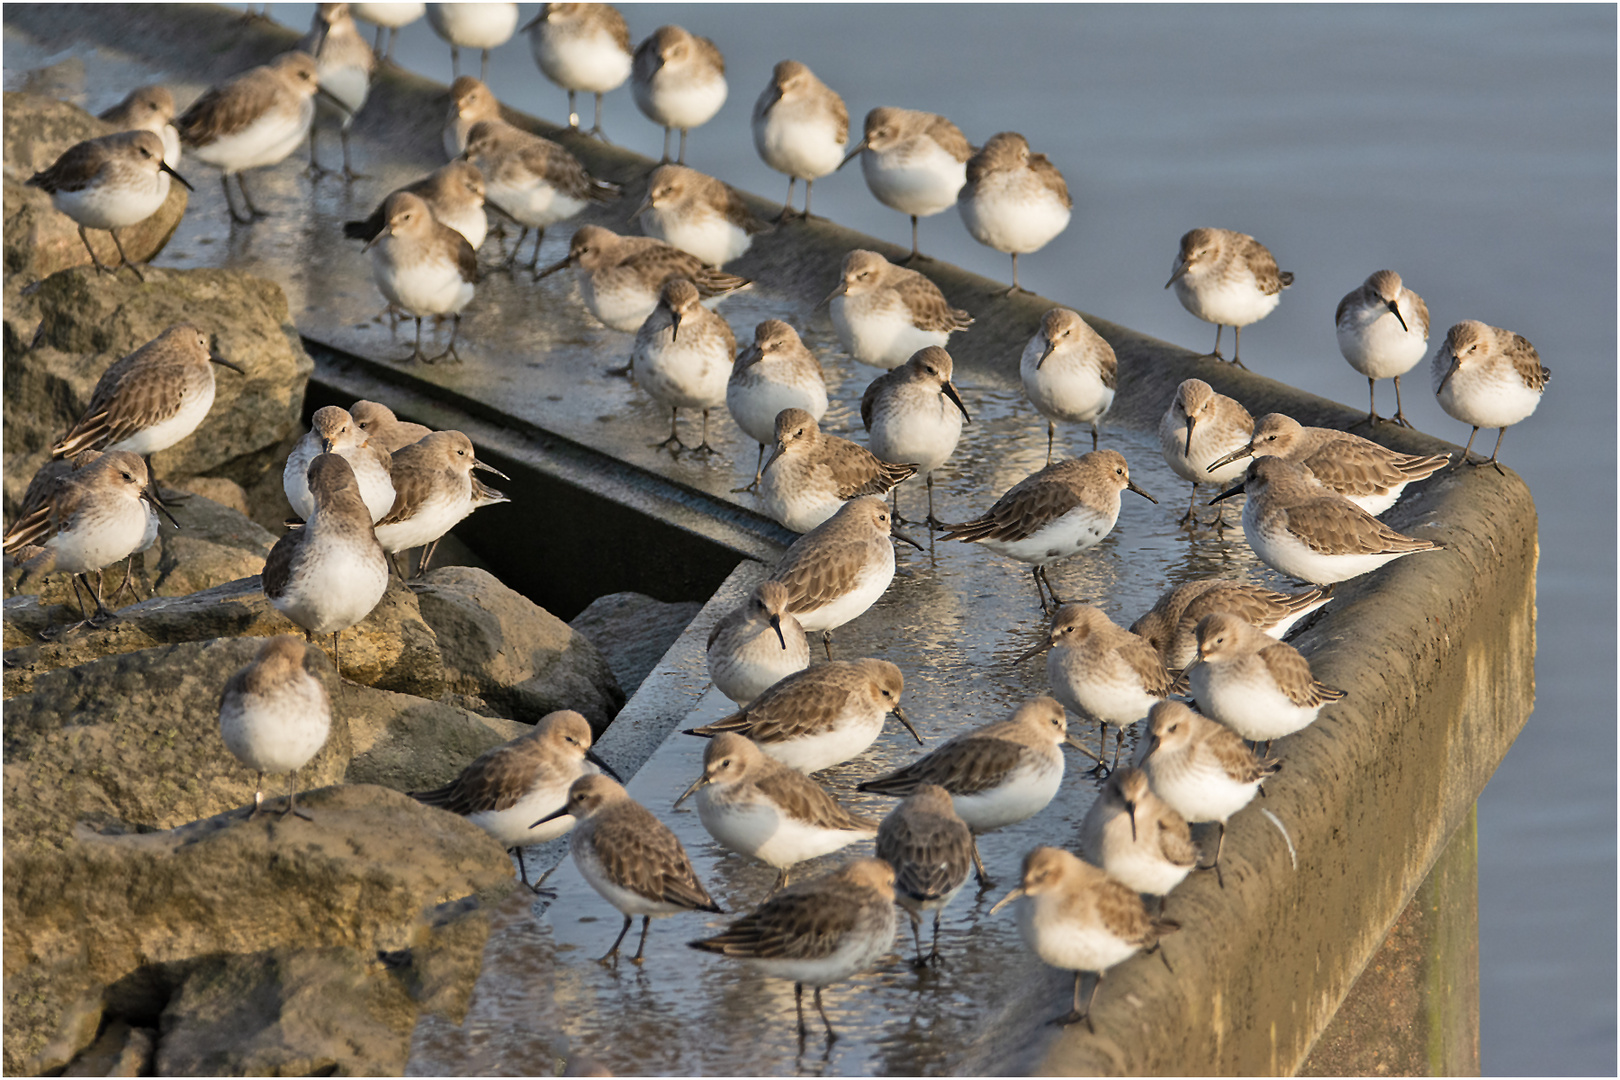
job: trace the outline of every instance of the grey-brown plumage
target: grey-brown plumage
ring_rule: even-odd
[[[486,229],[483,207],[486,189],[482,172],[471,162],[457,159],[414,182],[392,191],[389,198],[401,191],[413,194],[425,201],[437,220],[461,233],[475,250],[482,242]],[[347,221],[344,226],[344,236],[369,242],[382,232],[388,222],[385,213],[386,197],[364,221]]]
[[[1111,773],[1080,825],[1080,845],[1083,856],[1138,893],[1161,897],[1160,912],[1163,898],[1183,880],[1197,863],[1198,854],[1185,819],[1152,791],[1146,772],[1129,766]]]
[[[366,400],[360,400],[351,405],[348,411],[356,424],[375,442],[391,454],[396,452],[432,433],[432,429],[417,423],[399,420],[389,407],[380,403]]]
[[[1195,628],[1203,618],[1218,611],[1231,611],[1277,640],[1306,615],[1327,603],[1333,594],[1331,588],[1319,585],[1297,592],[1280,592],[1256,584],[1215,579],[1201,579],[1181,584],[1162,595],[1152,608],[1131,625],[1130,631],[1145,639],[1160,655],[1169,671],[1178,673],[1193,663],[1197,655]]]
[[[750,286],[750,280],[706,265],[696,256],[650,237],[621,236],[601,226],[587,225],[577,230],[571,240],[569,253],[564,259],[538,271],[537,280],[572,265],[577,270],[586,306],[599,321],[614,329],[635,332],[656,307],[661,290],[668,281],[682,276],[692,282],[706,301]]]
[[[570,838],[570,851],[580,872],[591,886],[624,915],[624,924],[610,951],[597,960],[605,965],[614,960],[636,914],[644,916],[640,945],[631,962],[641,964],[651,918],[691,911],[722,912],[700,882],[679,839],[648,810],[632,799],[620,784],[602,775],[588,775],[573,782],[565,806],[535,824],[568,814],[578,819]]]
[[[807,1036],[802,1007],[802,988],[807,983],[815,987],[815,1004],[822,1017],[829,1041],[836,1038],[821,1002],[821,988],[874,965],[891,947],[896,931],[894,869],[881,859],[858,859],[821,878],[788,886],[717,936],[689,943],[693,949],[752,961],[763,973],[794,981],[799,1037]]]
[[[941,962],[938,949],[940,913],[962,888],[974,866],[975,840],[968,826],[954,811],[950,793],[936,784],[922,784],[883,819],[878,831],[875,853],[895,870],[895,897],[910,917],[917,953],[914,966],[920,967]],[[933,945],[925,958],[920,943],[920,913],[933,910]]]

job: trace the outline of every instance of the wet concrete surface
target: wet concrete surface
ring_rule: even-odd
[[[593,962],[618,932],[620,917],[565,861],[551,879],[555,902],[516,900],[501,910],[471,1011],[462,1029],[423,1024],[413,1049],[411,1073],[551,1074],[560,1050],[588,1054],[618,1073],[947,1073],[958,1067],[981,1029],[1032,972],[1009,912],[989,919],[988,906],[1014,884],[1023,852],[1040,843],[1075,845],[1078,825],[1100,784],[1071,753],[1069,779],[1053,804],[1031,820],[986,838],[981,847],[997,889],[977,898],[969,887],[945,913],[940,940],[947,965],[937,973],[912,970],[909,925],[902,919],[896,954],[876,970],[829,989],[824,997],[840,1040],[824,1046],[814,1023],[807,1047],[794,1034],[792,986],[685,946],[728,922],[721,916],[685,915],[654,922],[645,966],[604,970]],[[650,449],[667,432],[668,414],[629,381],[603,373],[627,358],[632,336],[603,328],[585,312],[570,272],[535,284],[524,274],[487,276],[462,325],[463,364],[401,365],[410,343],[409,324],[390,331],[360,243],[341,238],[342,221],[365,216],[386,192],[438,166],[433,139],[386,147],[356,136],[356,164],[369,177],[349,187],[333,177],[311,184],[295,160],[249,177],[255,201],[275,216],[251,227],[229,227],[218,183],[205,166],[181,166],[198,191],[160,267],[229,266],[281,282],[302,333],[433,391],[499,404],[512,415],[701,491],[752,509],[754,497],[730,492],[752,478],[756,447],[720,409],[710,419],[714,458]],[[1005,717],[1019,701],[1045,690],[1044,661],[1012,662],[1045,628],[1027,567],[966,544],[939,543],[923,554],[901,546],[896,582],[871,612],[836,633],[834,657],[878,656],[896,662],[906,675],[905,705],[930,749],[964,730]],[[1124,626],[1173,585],[1207,575],[1281,582],[1254,559],[1238,529],[1186,531],[1176,525],[1189,489],[1166,465],[1141,407],[1128,426],[1106,428],[1102,446],[1124,452],[1135,482],[1158,497],[1158,506],[1126,492],[1115,532],[1094,550],[1050,569],[1060,594],[1098,604]],[[935,485],[939,517],[965,521],[1045,461],[1046,427],[1025,402],[1014,369],[1023,341],[1002,335],[1000,350],[961,349],[956,383],[973,419]],[[702,740],[675,735],[636,773],[629,790],[681,836],[703,881],[728,912],[745,912],[768,893],[775,871],[721,851],[702,829],[694,809],[669,807],[701,769]],[[833,404],[823,429],[864,442],[857,408],[862,389],[878,373],[844,356],[825,313],[812,306],[834,283],[830,276],[813,288],[786,292],[760,285],[719,305],[743,344],[761,318],[783,318],[797,326],[823,363]],[[93,110],[117,99],[113,87],[160,76],[129,57],[105,66],[106,49],[47,50],[7,27],[7,88],[22,70],[79,58],[88,62],[80,99]],[[894,801],[853,792],[855,783],[907,762],[923,751],[894,722],[863,757],[817,777],[859,811],[881,817]],[[641,192],[633,189],[605,214],[551,229],[541,250],[541,265],[563,257],[573,225],[594,219],[621,231]],[[711,688],[679,726],[708,722],[732,711],[728,701]],[[659,673],[696,691],[705,681],[700,652],[686,651],[684,669]],[[919,481],[901,489],[901,513],[919,518],[925,503]],[[1089,450],[1089,434],[1077,427],[1059,433],[1059,452]],[[604,558],[636,559],[634,538],[607,537]],[[987,334],[1001,300],[969,302]],[[183,103],[205,84],[162,73]],[[506,507],[479,512],[474,529],[501,529]],[[810,876],[862,850],[859,846],[799,868]],[[1403,511],[1412,524],[1423,514],[1421,489]],[[697,417],[682,417],[683,436],[695,442]],[[534,536],[535,558],[545,559],[545,535]],[[747,275],[752,254],[728,268]],[[323,144],[335,162],[336,138]]]

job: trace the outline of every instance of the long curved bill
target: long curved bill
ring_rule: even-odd
[[[1409,328],[1399,310],[1398,302],[1394,300],[1386,301],[1387,309],[1395,316],[1402,327],[1403,332],[1409,332]]]
[[[919,745],[923,745],[924,741],[902,709],[897,703],[890,711],[914,737]]]
[[[1020,663],[1037,655],[1045,651],[1052,646],[1052,642],[1050,636],[1043,636],[1042,640],[1037,644],[1019,656],[1014,661],[1015,664]]]
[[[1157,506],[1157,500],[1143,489],[1131,481],[1127,480],[1126,488],[1146,498]]]
[[[1023,887],[1020,886],[1013,889],[1001,900],[996,903],[990,910],[989,914],[994,915],[1002,908],[1016,899],[1022,898],[1025,894]]]
[[[533,823],[530,828],[535,828],[543,824],[571,814],[566,803],[564,806],[550,813]]]
[[[710,782],[706,773],[701,775],[680,795],[672,806],[672,808],[678,808],[686,799],[690,797]]]
[[[535,276],[534,280],[539,280],[549,276],[571,265],[573,261],[573,256],[571,255],[544,268]]]
[[[491,465],[485,462],[475,459],[472,466],[476,470],[486,471],[506,480],[511,480],[508,476]]]
[[[781,627],[781,619],[779,615],[772,614],[768,620],[771,627],[775,631],[783,650],[786,651],[787,647],[785,641],[785,636]]]
[[[943,384],[942,389],[943,393],[956,405],[961,412],[965,421],[971,422],[971,418],[954,385],[952,382],[947,381]]]
[[[841,162],[837,168],[839,170],[857,157],[868,148],[867,140],[863,138],[860,142],[855,145]]]
[[[1188,267],[1185,262],[1179,262],[1170,278],[1163,287],[1167,289],[1179,279],[1187,273]]]
[[[1437,394],[1443,390],[1450,379],[1460,368],[1460,361],[1454,356],[1448,369],[1436,390]]]
[[[604,760],[592,749],[587,749],[584,756],[589,761],[595,765],[604,773],[616,781],[623,783],[623,778]]]
[[[244,368],[214,353],[210,352],[209,358],[210,362],[233,370],[243,375],[247,374]]]
[[[1246,457],[1252,456],[1254,452],[1254,446],[1252,442],[1214,461],[1208,466],[1206,471],[1212,472],[1221,467]]]
[[[1082,742],[1075,735],[1069,734],[1065,736],[1065,743],[1069,746],[1080,751],[1101,765],[1102,759],[1101,755],[1093,751]]]
[[[1244,492],[1246,487],[1246,482],[1241,482],[1230,488],[1209,500],[1206,505],[1212,505],[1233,497]]]
[[[910,545],[919,551],[923,551],[924,547],[916,540],[910,536],[897,530],[891,529],[891,538],[899,540]]]
[[[160,171],[167,173],[175,179],[189,191],[194,191],[195,187],[181,175],[167,164],[160,162],[159,167]]]

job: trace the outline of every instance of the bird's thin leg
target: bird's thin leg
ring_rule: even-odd
[[[679,154],[677,163],[684,165],[688,131],[686,128],[681,128],[680,133]]]
[[[78,229],[79,235],[87,251],[90,255],[94,266],[98,273],[116,273],[115,268],[110,268],[104,265],[99,259],[88,239],[85,227],[79,224]]]
[[[1480,427],[1474,426],[1464,450],[1457,463],[1453,468],[1457,468],[1468,461],[1472,444]]]
[[[343,159],[343,168],[342,172],[345,182],[351,182],[357,179],[365,178],[365,174],[361,174],[354,170],[351,165],[349,133],[349,125],[345,122],[340,128],[340,135]]]
[[[524,886],[534,889],[527,878],[523,854],[522,846],[511,849],[516,855],[519,864],[520,880]]]
[[[1093,445],[1093,452],[1097,451],[1099,447],[1099,439],[1100,433],[1097,420],[1091,421]]]
[[[245,173],[237,173],[238,184],[244,204],[251,216],[250,220],[255,220],[269,215],[259,209],[252,203],[249,192],[245,184]]]
[[[593,127],[588,134],[597,138],[605,144],[611,144],[602,129],[601,119],[603,96],[599,91],[595,96],[595,119]]]
[[[490,49],[483,49],[481,55],[481,68],[480,81],[487,83],[488,81],[487,72],[490,55]]]
[[[228,175],[222,173],[221,178],[223,191],[229,214],[234,223],[248,223],[252,218],[244,218],[238,215],[231,195]]]
[[[1037,588],[1038,596],[1043,615],[1049,613],[1046,591],[1042,586],[1042,568],[1037,564],[1032,567],[1032,577]]]
[[[459,364],[462,360],[456,350],[456,343],[459,332],[459,328],[462,316],[459,312],[452,316],[452,332],[449,343],[444,351],[431,358],[427,362],[434,363],[447,358]]]
[[[632,963],[639,965],[644,964],[644,950],[650,926],[650,916],[643,915],[643,926],[637,952],[632,958]]]
[[[678,436],[678,408],[672,407],[671,433],[667,439],[650,445],[653,449],[668,449],[672,455],[678,455],[680,449],[686,448]]]
[[[700,444],[694,449],[698,452],[709,455],[713,455],[719,452],[709,444],[707,434],[710,409],[704,409],[702,412],[702,438]]]
[[[1217,336],[1214,348],[1209,356],[1219,360],[1224,358],[1221,352],[1220,345],[1222,334],[1225,327],[1221,324],[1217,323]]]
[[[442,537],[441,535],[423,548],[420,555],[417,570],[413,576],[419,578],[425,575],[429,567],[431,560]]]
[[[248,820],[252,820],[256,818],[261,814],[263,807],[263,787],[264,773],[261,769],[257,775],[255,796],[253,808],[249,815]]]
[[[805,206],[802,217],[807,220],[812,217],[810,208],[811,200],[811,191],[814,180],[806,179],[806,185]]]
[[[804,1019],[802,1004],[802,983],[795,982],[795,997],[799,1038],[802,1042],[807,1036],[807,1030]]]
[[[536,229],[536,237],[530,262],[527,267],[534,276],[534,280],[538,280],[538,263],[540,254],[540,250],[544,235],[544,227]]]
[[[664,130],[664,139],[663,150],[659,164],[665,164],[670,162],[669,145],[670,142],[671,128],[666,126]]]
[[[756,460],[756,472],[753,481],[746,486],[730,490],[734,493],[757,491],[762,479],[763,454],[765,449],[764,445],[760,443]]]
[[[629,931],[633,922],[633,916],[626,914],[621,931],[609,951],[597,959],[597,963],[607,966],[610,960],[616,960],[619,953],[620,946],[624,938]]]
[[[1398,425],[1409,428],[1413,427],[1410,421],[1405,417],[1401,402],[1400,387],[1400,375],[1394,376],[1394,383],[1397,400],[1397,411],[1393,419]]]
[[[1376,412],[1376,397],[1375,384],[1376,380],[1372,377],[1368,377],[1369,389],[1369,414],[1367,420],[1368,425],[1373,425],[1381,422],[1384,418],[1380,417]]]
[[[1192,528],[1199,524],[1195,512],[1197,496],[1197,484],[1193,483],[1191,491],[1189,505],[1185,514],[1178,520],[1178,524],[1186,528]]]
[[[779,223],[795,215],[792,206],[793,194],[797,180],[795,176],[790,176],[789,186],[787,196],[782,210],[777,219]]]
[[[929,963],[935,967],[943,962],[938,949],[938,942],[940,927],[940,912],[937,908],[934,913],[931,949],[928,959]]]
[[[122,247],[117,229],[108,230],[121,259],[121,265],[128,266],[141,282],[145,283],[146,279],[138,264],[130,260]]]
[[[922,952],[920,936],[920,918],[916,913],[908,911],[913,932],[916,957],[913,963],[913,967],[920,969],[926,966],[926,961]]]
[[[385,59],[391,63],[400,28],[398,27],[390,28],[389,42],[387,52]]]
[[[408,362],[411,361],[425,361],[426,359],[421,347],[422,327],[423,320],[421,316],[415,316],[416,326],[416,331],[415,342],[412,353],[404,359]]]
[[[1055,422],[1049,419],[1048,428],[1048,450],[1046,460],[1047,465],[1051,464],[1054,450],[1055,440]]]
[[[452,59],[453,79],[459,78],[459,48],[453,44],[451,46]]]
[[[570,89],[567,91],[568,97],[568,130],[578,132],[580,125],[580,121],[576,106],[576,89]]]
[[[831,1027],[830,1021],[825,1011],[822,1000],[822,986],[816,986],[814,993],[814,1001],[824,1023],[828,1042],[836,1041],[838,1037]]]
[[[293,770],[290,774],[289,790],[287,807],[279,813],[284,817],[290,814],[307,821],[313,821],[312,816],[296,807],[297,770]]]
[[[1234,326],[1234,355],[1231,361],[1232,365],[1241,369],[1248,370],[1241,362],[1240,355],[1241,326]]]
[[[934,513],[933,494],[934,487],[931,471],[925,479],[928,499],[928,509],[926,523],[931,530],[944,528],[943,523],[938,520]]]
[[[1488,461],[1496,470],[1501,475],[1505,476],[1505,472],[1499,463],[1498,459],[1498,455],[1501,444],[1505,435],[1505,427],[1499,429],[1499,435],[1491,457]]]
[[[830,643],[832,639],[832,635],[830,630],[823,630],[822,637],[826,658],[831,661],[830,648]]]
[[[1029,290],[1022,288],[1018,281],[1017,260],[1018,256],[1016,252],[1011,254],[1012,266],[1012,283],[1010,287],[1004,290],[999,291],[999,295],[1004,296],[1010,296],[1021,293],[1028,293]]]
[[[384,44],[384,37],[388,28],[378,24],[376,31],[376,35],[373,48],[374,56],[380,59],[383,57]]]
[[[981,892],[993,887],[993,882],[988,876],[977,843],[977,836],[971,836],[971,851],[977,880]]]

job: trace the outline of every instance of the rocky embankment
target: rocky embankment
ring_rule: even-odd
[[[105,368],[180,320],[198,324],[246,375],[220,369],[213,411],[193,435],[152,458],[165,492],[185,492],[152,548],[138,557],[116,621],[45,641],[40,632],[78,619],[64,574],[31,580],[8,564],[4,613],[4,1063],[7,1074],[401,1074],[415,1023],[429,1014],[460,1023],[481,965],[491,903],[518,886],[502,845],[460,817],[416,803],[402,792],[444,784],[476,756],[559,707],[580,710],[599,735],[626,700],[615,672],[633,689],[696,609],[626,595],[604,598],[573,628],[477,567],[443,566],[410,584],[394,581],[370,617],[309,657],[334,706],[331,738],[298,778],[312,822],[269,813],[249,822],[256,777],[227,751],[217,729],[221,688],[268,636],[297,631],[265,601],[257,576],[289,510],[280,490],[281,465],[301,426],[310,362],[276,284],[230,271],[148,269],[148,283],[94,272],[70,223],[19,181],[104,125],[71,106],[28,95],[5,95],[4,506],[9,521],[53,443],[81,413]],[[137,259],[160,250],[185,206],[178,184],[179,204],[123,238]],[[124,577],[118,565],[106,571],[109,599]],[[271,777],[266,794],[279,801],[286,780]]]

